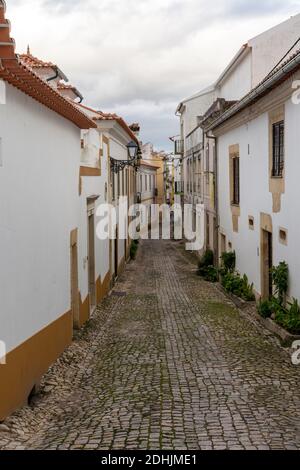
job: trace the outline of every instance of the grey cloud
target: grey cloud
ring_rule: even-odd
[[[160,147],[169,145],[168,136],[178,132],[174,112],[178,102],[211,83],[245,41],[270,26],[270,19],[276,23],[280,14],[283,19],[297,12],[298,1],[256,0],[215,0],[211,2],[203,0],[26,0],[30,14],[24,23],[18,22],[17,48],[21,43],[22,50],[30,43],[32,51],[42,58],[57,62],[86,98],[86,102],[101,109],[112,110],[132,121],[140,121],[147,140],[152,140]],[[25,12],[24,2],[20,0],[11,0],[7,9],[20,18],[19,11]],[[15,18],[9,14],[13,27]],[[256,19],[259,25],[255,27]]]

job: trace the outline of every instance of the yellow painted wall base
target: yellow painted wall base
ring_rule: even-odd
[[[0,421],[2,421],[14,411],[27,403],[28,396],[36,384],[38,384],[42,376],[48,369],[53,362],[62,354],[66,347],[70,345],[72,341],[72,313],[68,312],[9,353],[6,359],[6,365],[0,365]]]
[[[79,314],[79,328],[81,327],[89,320],[90,316],[90,302],[89,293],[88,295],[84,301],[85,302],[82,302],[80,293],[80,300],[79,307],[80,305]]]
[[[118,271],[119,276],[123,271],[124,271],[126,263],[125,258],[123,257],[119,264]]]
[[[102,282],[100,277],[99,277],[96,284],[97,300],[97,304],[99,304],[105,297],[108,293],[110,289],[110,284],[111,280],[110,273],[109,271],[104,278]]]

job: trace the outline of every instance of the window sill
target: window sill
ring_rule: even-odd
[[[271,175],[271,179],[278,180],[279,178],[279,180],[284,178],[284,175],[280,176],[275,176]]]

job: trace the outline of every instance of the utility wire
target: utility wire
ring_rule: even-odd
[[[298,43],[300,40],[300,36],[295,43],[293,45],[285,54],[280,60],[273,68],[265,78],[266,80],[274,71],[288,55],[294,48]]]

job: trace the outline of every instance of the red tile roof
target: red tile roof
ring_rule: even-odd
[[[20,54],[19,57],[22,63],[27,66],[27,67],[32,69],[37,68],[54,68],[57,66],[51,62],[45,62],[37,58],[32,55],[27,53],[28,54]]]
[[[96,127],[95,123],[82,112],[70,101],[65,98],[45,81],[38,77],[31,68],[24,64],[15,52],[15,42],[10,36],[10,23],[5,17],[6,6],[4,0],[0,0],[0,78],[60,115],[72,122],[78,127],[82,129],[87,129],[92,127]]]
[[[66,84],[62,82],[60,82],[57,84],[57,88],[60,90],[75,90],[73,91],[77,90],[76,87],[70,84]]]
[[[118,122],[119,124],[127,133],[132,139],[133,140],[139,144],[138,140],[133,132],[127,124],[121,117],[116,114],[112,113],[105,113],[99,110],[97,112],[95,109],[91,108],[79,103],[76,103],[76,107],[77,106],[93,113],[95,115],[91,118],[95,121],[103,120],[107,121],[108,120],[114,121],[113,120]]]

